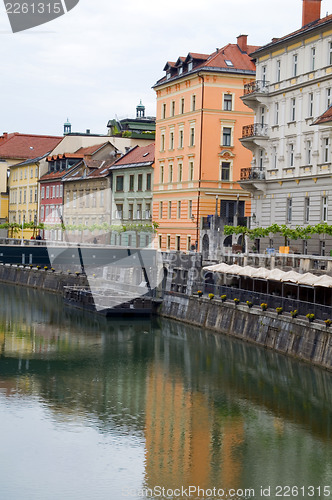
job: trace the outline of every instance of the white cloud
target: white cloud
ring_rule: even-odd
[[[275,3],[264,0],[226,0],[168,0],[167,4],[149,0],[127,0],[123,2],[80,0],[79,4],[67,14],[45,25],[26,32],[11,34],[7,17],[1,2],[0,7],[0,53],[2,68],[0,103],[2,129],[8,131],[60,134],[67,115],[72,122],[74,130],[83,131],[88,128],[97,133],[105,133],[107,121],[115,115],[126,116],[134,115],[136,106],[141,98],[146,106],[147,114],[154,115],[154,93],[151,87],[163,74],[163,68],[166,60],[176,60],[179,55],[185,55],[190,51],[208,53],[228,43],[235,43],[237,35],[245,33],[249,35],[249,43],[253,45],[267,44],[273,37],[283,36],[301,27],[302,11],[302,0],[279,0]],[[322,16],[331,8],[331,0],[322,0]]]

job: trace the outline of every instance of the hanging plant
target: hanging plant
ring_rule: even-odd
[[[281,307],[277,307],[276,310],[277,314],[280,315],[282,314],[283,310],[283,308]]]
[[[227,298],[228,297],[224,294],[225,295],[221,295],[220,297],[223,303],[224,302],[225,302]]]
[[[296,309],[290,312],[290,313],[292,317],[292,318],[296,318],[298,315],[298,310]]]
[[[268,304],[266,303],[261,303],[261,305],[260,306],[263,311],[266,311],[268,307]]]
[[[234,298],[234,304],[237,305],[241,302],[240,301],[238,298]]]
[[[247,299],[246,303],[249,308],[252,308],[253,306],[253,302],[252,302],[248,300]]]
[[[326,319],[324,322],[326,326],[326,327],[330,327],[332,323],[332,320],[330,319]]]
[[[204,293],[200,290],[198,290],[197,293],[198,297],[201,297],[203,294]]]
[[[213,293],[209,293],[208,296],[211,301],[214,297],[214,294]]]

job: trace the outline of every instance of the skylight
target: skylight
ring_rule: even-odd
[[[233,65],[232,61],[228,60],[225,60],[226,65],[229,66],[233,66]]]

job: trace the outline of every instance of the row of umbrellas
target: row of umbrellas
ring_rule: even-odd
[[[314,286],[318,286],[332,288],[332,277],[327,275],[317,276],[311,273],[300,274],[294,271],[290,271],[286,272],[276,268],[272,270],[267,269],[263,267],[256,268],[251,266],[240,266],[235,264],[231,265],[224,263],[204,267],[205,271],[217,272],[226,274],[250,277],[251,278],[273,280],[283,282],[289,282],[301,285]]]

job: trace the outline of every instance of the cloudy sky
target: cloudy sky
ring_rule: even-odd
[[[249,45],[265,45],[274,37],[282,36],[301,27],[302,13],[302,0],[168,0],[162,3],[155,0],[80,0],[77,6],[65,15],[42,26],[20,33],[12,34],[4,3],[0,1],[0,50],[1,66],[0,89],[0,131],[60,135],[63,131],[63,124],[69,117],[73,131],[83,132],[88,128],[94,133],[106,133],[108,120],[117,116],[121,118],[134,115],[136,106],[142,98],[148,115],[155,115],[155,95],[151,87],[163,74],[163,67],[167,60],[176,60],[178,56],[193,52],[210,53],[228,43],[236,43],[236,36],[247,33]],[[322,17],[332,12],[332,0],[322,0]]]

